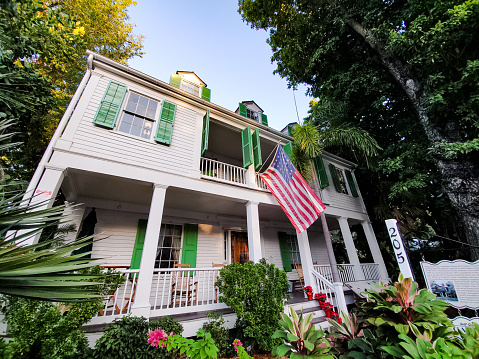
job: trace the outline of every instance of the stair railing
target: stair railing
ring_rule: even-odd
[[[333,310],[339,313],[342,312],[347,315],[348,313],[344,296],[343,287],[342,283],[332,283],[318,272],[313,269],[311,271],[315,280],[316,288],[321,293],[325,293],[326,297],[325,301],[331,303],[333,306]]]

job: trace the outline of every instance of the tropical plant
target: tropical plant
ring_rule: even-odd
[[[278,322],[285,302],[288,297],[287,292],[289,288],[289,283],[285,272],[261,259],[260,263],[248,262],[244,264],[234,263],[220,270],[220,275],[216,283],[220,294],[219,301],[224,303],[234,310],[238,318],[235,326],[237,331],[236,335],[246,343],[254,348],[256,345],[261,350],[271,351],[277,340],[271,337],[279,326]]]
[[[282,339],[283,343],[273,349],[272,354],[279,357],[286,356],[292,359],[297,359],[310,357],[315,358],[334,358],[329,354],[330,348],[330,343],[326,340],[324,331],[316,329],[312,321],[314,313],[311,313],[304,317],[302,311],[299,316],[290,306],[290,312],[291,320],[288,315],[281,313],[281,319],[279,322],[282,329],[278,329],[273,335],[273,338],[278,338]]]

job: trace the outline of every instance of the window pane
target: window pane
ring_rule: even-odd
[[[135,136],[140,136],[141,132],[142,132],[142,128],[134,125],[131,127],[130,134],[131,134]]]
[[[122,121],[123,122],[130,124],[133,122],[133,118],[134,116],[130,114],[126,114],[125,112],[125,116],[124,114]]]
[[[149,106],[148,105],[149,99],[145,98],[147,97],[140,96],[139,101],[139,105],[141,105],[145,107]]]
[[[129,133],[130,132],[131,124],[130,124],[126,122],[123,122],[120,124],[119,131],[126,133]]]
[[[181,249],[181,242],[182,226],[179,225],[163,224],[160,231],[160,237],[158,243],[157,255],[155,265],[156,268],[172,268],[174,264],[179,263],[180,259],[179,257]]]

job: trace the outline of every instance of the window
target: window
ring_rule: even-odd
[[[181,89],[196,96],[199,96],[200,94],[200,87],[194,84],[183,79],[181,81]]]
[[[339,181],[341,188],[341,193],[348,194],[347,188],[346,185],[346,181],[344,173],[342,169],[337,169],[337,172]]]
[[[251,110],[247,108],[247,114],[246,118],[247,117],[254,120],[258,122],[259,121],[258,118],[258,113]]]
[[[290,259],[292,264],[297,263],[301,263],[301,259],[299,251],[298,243],[296,235],[293,235],[287,234],[287,240],[288,246],[290,250]]]
[[[150,139],[151,137],[154,125],[154,121],[158,106],[158,102],[132,92],[129,97],[127,104],[124,110],[124,114],[118,130],[121,132],[129,134],[146,139]]]
[[[162,224],[161,226],[160,233],[157,250],[155,264],[155,268],[173,268],[175,264],[179,263],[180,259],[182,232],[182,225]]]

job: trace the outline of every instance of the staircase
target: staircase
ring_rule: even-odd
[[[316,329],[320,329],[324,330],[330,327],[330,325],[326,318],[325,313],[319,306],[317,300],[310,300],[312,301],[307,301],[290,304],[286,305],[284,311],[288,316],[290,312],[289,308],[291,307],[299,316],[302,310],[303,315],[311,313],[314,313],[313,320],[312,322]]]

